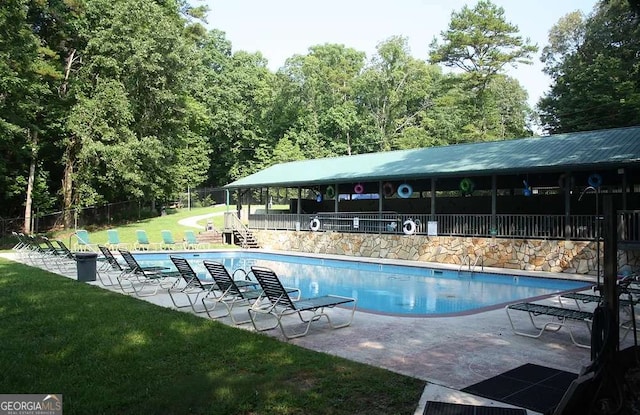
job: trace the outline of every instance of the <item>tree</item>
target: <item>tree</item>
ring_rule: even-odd
[[[42,207],[49,205],[45,181],[49,176],[47,172],[37,170],[41,165],[40,152],[42,137],[55,128],[57,111],[57,99],[54,86],[61,77],[61,69],[56,60],[56,52],[49,46],[56,46],[53,38],[41,38],[38,34],[45,35],[48,24],[54,17],[41,18],[41,14],[33,11],[40,10],[37,5],[24,0],[7,0],[0,9],[0,31],[4,34],[0,39],[0,122],[0,148],[5,156],[0,164],[0,190],[4,196],[6,212],[12,214],[16,214],[19,206],[24,204],[25,223],[24,230],[29,233],[32,213],[32,202],[34,198],[42,202]],[[60,4],[53,1],[42,6],[53,9]],[[33,27],[38,28],[35,33]]]
[[[435,37],[430,47],[430,62],[435,63],[442,63],[446,66],[461,69],[466,76],[462,78],[468,88],[474,92],[475,98],[473,120],[468,130],[474,138],[484,140],[498,138],[493,131],[501,131],[500,126],[491,121],[486,115],[494,110],[488,107],[491,99],[486,93],[489,86],[499,74],[502,74],[507,66],[517,67],[518,64],[532,64],[532,53],[537,52],[537,46],[530,44],[529,40],[517,35],[518,27],[506,21],[503,8],[499,7],[487,0],[481,0],[472,9],[465,5],[460,12],[453,12],[448,30],[441,33],[442,44]],[[517,91],[517,96],[522,95]]]
[[[551,76],[553,81],[551,89],[540,101],[538,105],[545,130],[550,133],[557,133],[621,127],[640,124],[640,58],[637,53],[640,48],[640,28],[637,24],[636,17],[626,0],[601,0],[592,14],[583,21],[573,14],[561,19],[551,31],[550,44],[546,49],[548,53],[544,55],[545,69]]]
[[[418,137],[426,137],[424,123],[434,104],[441,74],[440,70],[410,56],[406,37],[393,37],[377,45],[377,53],[358,79],[358,94],[357,99],[360,115],[367,127],[363,136],[360,152],[385,151],[394,149],[418,147],[421,143]]]

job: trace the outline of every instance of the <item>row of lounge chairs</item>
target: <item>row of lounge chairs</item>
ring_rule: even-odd
[[[330,328],[336,329],[348,326],[353,322],[357,302],[355,298],[331,295],[302,298],[299,288],[285,287],[272,269],[253,265],[249,271],[238,269],[231,274],[222,263],[210,260],[202,261],[209,278],[198,274],[184,256],[170,255],[174,267],[141,265],[130,251],[120,248],[117,256],[105,245],[98,245],[99,254],[96,274],[101,285],[118,289],[124,293],[143,297],[152,296],[162,292],[167,293],[176,309],[190,308],[195,313],[205,313],[212,319],[227,317],[236,325],[251,323],[257,332],[279,328],[286,339],[301,337],[308,333],[312,323],[325,318]],[[13,248],[20,256],[23,262],[55,272],[70,274],[76,266],[76,255],[61,240],[50,240],[43,236],[29,236],[15,233],[17,241]],[[328,310],[338,306],[348,310],[344,321],[335,323]],[[298,316],[303,328],[289,328],[286,319],[292,315]],[[244,317],[233,311],[242,306],[247,307]]]
[[[325,318],[331,328],[336,329],[348,326],[353,322],[356,306],[356,298],[328,295],[300,299],[300,290],[296,288],[284,287],[275,272],[269,268],[254,266],[248,271],[239,269],[231,273],[220,262],[209,260],[202,261],[209,278],[199,275],[193,268],[187,259],[178,255],[170,255],[171,260],[177,271],[164,267],[145,267],[140,265],[129,251],[122,249],[118,250],[125,263],[120,263],[107,246],[99,247],[111,269],[111,274],[115,273],[115,282],[107,272],[105,278],[100,278],[102,285],[117,285],[124,293],[142,296],[156,295],[160,289],[165,289],[176,309],[190,308],[193,313],[205,313],[212,319],[227,317],[236,325],[251,323],[257,332],[279,328],[286,340],[306,335],[312,323]],[[349,309],[349,316],[339,323],[335,324],[327,310],[337,306]],[[285,323],[286,317],[295,314],[302,323],[302,329],[292,329]],[[241,318],[234,310],[240,306],[247,306],[245,317]],[[220,306],[224,308],[220,313]]]
[[[572,341],[577,347],[590,348],[590,344],[578,341],[574,332],[574,324],[584,324],[591,335],[591,326],[594,320],[594,309],[586,305],[602,303],[603,298],[599,295],[577,292],[562,293],[557,298],[558,306],[554,305],[526,302],[521,302],[507,305],[505,308],[510,325],[514,333],[526,337],[538,338],[548,331],[558,331],[564,327],[567,331]],[[619,303],[620,314],[619,319],[619,329],[624,332],[622,339],[623,341],[630,332],[637,332],[635,307],[640,303],[640,288],[633,285],[634,278],[631,277],[619,285],[620,298]],[[514,320],[515,312],[525,312],[534,330],[517,329]]]
[[[146,250],[161,249],[165,250],[174,249],[207,249],[210,247],[208,243],[199,241],[193,230],[184,230],[184,241],[177,241],[170,230],[162,230],[161,233],[162,242],[151,242],[145,230],[136,230],[136,241],[132,244],[121,241],[117,229],[111,229],[107,231],[108,242],[104,245],[113,250],[122,249],[129,249],[131,244],[133,250]],[[74,251],[92,251],[97,252],[98,245],[90,241],[89,233],[85,230],[78,230],[74,232],[75,240]]]

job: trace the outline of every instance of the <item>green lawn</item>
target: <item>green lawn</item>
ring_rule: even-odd
[[[63,414],[367,414],[413,414],[425,384],[420,380],[292,345],[264,335],[250,332],[207,319],[161,307],[130,297],[78,282],[38,269],[0,259],[0,392],[5,393],[63,393]]]
[[[116,226],[109,228],[103,228],[99,229],[87,228],[91,244],[106,244],[108,240],[106,229],[117,229],[121,241],[132,245],[136,240],[136,230],[141,229],[145,230],[151,243],[158,243],[162,242],[161,231],[166,229],[171,231],[176,242],[182,241],[184,237],[184,230],[189,229],[194,230],[196,234],[203,230],[183,226],[178,223],[181,219],[213,213],[219,213],[219,215],[214,216],[209,219],[213,221],[214,227],[219,230],[223,228],[224,219],[223,214],[227,209],[226,205],[214,207],[194,208],[190,210],[185,209],[175,210],[169,210],[167,215],[152,218],[133,223]],[[72,236],[73,230],[58,231],[52,236],[58,238],[73,246],[76,241],[74,236]],[[202,226],[206,226],[207,218],[197,222]]]

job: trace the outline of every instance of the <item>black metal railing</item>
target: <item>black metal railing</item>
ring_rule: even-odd
[[[249,215],[249,229],[328,231],[358,233],[384,233],[389,234],[404,233],[446,236],[463,236],[542,239],[594,240],[603,234],[598,229],[598,215],[540,215],[500,214],[496,215],[486,214],[440,214],[434,215],[426,214],[420,215],[391,212],[379,212],[373,213],[353,212],[325,213],[314,214],[264,213]],[[640,241],[640,211],[619,211],[618,215],[619,231],[619,239],[626,241]]]

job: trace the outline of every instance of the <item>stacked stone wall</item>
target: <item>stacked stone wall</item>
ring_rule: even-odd
[[[297,252],[408,260],[460,265],[465,264],[482,264],[486,266],[520,270],[558,272],[595,275],[597,268],[596,241],[576,241],[554,240],[486,238],[413,235],[359,234],[328,232],[307,232],[260,230],[252,230],[261,247],[267,249]],[[640,255],[636,252],[621,251],[618,256],[618,260],[620,268],[637,267],[640,263]],[[603,249],[602,243],[600,247],[602,261]]]

